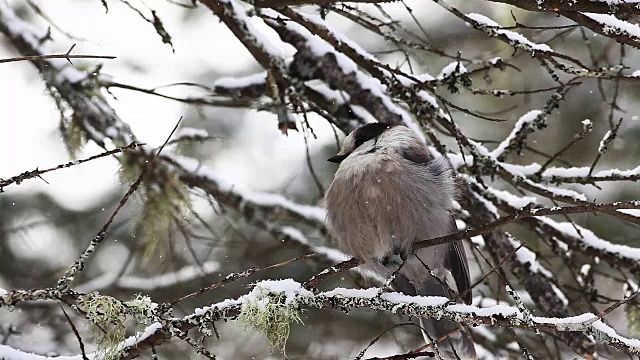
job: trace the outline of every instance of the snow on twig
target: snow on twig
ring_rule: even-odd
[[[300,54],[305,52],[317,59],[328,58],[332,61],[316,61],[318,67],[328,66],[334,61],[338,72],[342,74],[341,79],[354,79],[350,85],[354,91],[368,93],[378,103],[376,108],[367,108],[379,121],[397,123],[402,123],[415,131],[417,135],[425,139],[422,133],[406,111],[394,103],[387,94],[387,88],[377,79],[362,72],[354,61],[343,53],[338,51],[326,41],[313,34],[303,26],[293,21],[285,21],[283,25],[275,20],[266,20],[267,24],[273,27],[285,40],[293,44],[298,50],[297,59],[301,59]],[[264,13],[276,18],[282,17],[274,11],[269,10]],[[337,86],[342,90],[350,92],[342,86]],[[361,55],[366,58],[371,59],[371,55]],[[351,95],[354,99],[361,98]],[[318,22],[317,18],[312,21]]]
[[[588,13],[583,13],[583,14],[603,25],[603,32],[614,35],[620,34],[624,34],[628,36],[637,38],[640,42],[640,25],[630,23],[619,19],[613,15],[608,14]]]
[[[258,282],[254,288],[258,288],[260,296],[283,294],[285,303],[293,303],[300,307],[326,308],[333,307],[344,309],[368,309],[418,317],[433,317],[449,319],[475,325],[483,324],[504,327],[562,332],[578,331],[593,336],[606,343],[631,354],[640,354],[640,340],[623,337],[600,320],[592,321],[598,316],[589,312],[576,316],[557,318],[527,316],[514,306],[498,305],[490,307],[481,307],[459,304],[451,304],[449,298],[429,296],[411,296],[399,293],[381,291],[377,288],[361,289],[349,289],[339,288],[315,294],[306,290],[301,284],[289,279],[278,281]],[[245,302],[252,301],[258,293],[253,292],[235,300],[227,300],[196,310],[192,315],[186,316],[183,320],[197,323],[199,318],[217,319],[236,316]]]
[[[555,230],[567,238],[557,237],[557,240],[562,241],[571,240],[571,246],[573,249],[586,251],[596,251],[603,258],[617,258],[623,260],[627,263],[634,264],[640,262],[640,248],[636,248],[625,245],[615,244],[603,239],[599,237],[592,231],[579,225],[566,222],[558,222],[546,216],[540,216],[533,218],[538,222]],[[512,194],[506,191],[499,191],[488,187],[486,191],[499,200],[507,204],[515,210],[520,209],[527,205],[536,203],[536,199],[531,197],[523,197]]]
[[[531,41],[521,34],[508,30],[501,29],[501,27],[498,23],[483,15],[476,13],[470,13],[465,16],[475,21],[484,29],[490,33],[495,32],[496,35],[502,35],[509,39],[509,40],[514,47],[523,48],[521,49],[529,51],[554,52],[547,44],[538,44]]]

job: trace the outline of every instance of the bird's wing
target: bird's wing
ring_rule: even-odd
[[[404,274],[398,273],[395,277],[391,284],[392,288],[397,291],[407,295],[414,296],[418,295],[415,287],[408,279]]]
[[[463,243],[461,240],[450,243],[446,255],[445,262],[445,266],[451,273],[455,281],[458,293],[466,293],[463,299],[465,303],[470,304],[472,297],[471,291],[466,291],[471,287],[468,264]],[[434,160],[433,156],[424,148],[416,149],[411,148],[404,150],[401,154],[404,158],[418,165],[426,165],[430,163]],[[450,229],[449,233],[453,233],[457,231],[454,217],[452,215]]]
[[[466,292],[471,286],[468,263],[464,246],[462,240],[451,242],[446,255],[445,265],[452,275],[456,284],[457,290],[459,294],[466,293],[463,299],[466,304],[471,304],[472,295],[471,291]],[[452,216],[452,233],[456,231],[455,220]]]

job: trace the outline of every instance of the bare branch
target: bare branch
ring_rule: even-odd
[[[70,53],[75,46],[75,44],[64,54],[40,55],[30,55],[11,58],[5,59],[0,59],[0,63],[5,63],[23,61],[34,61],[48,59],[66,59],[71,63],[71,59],[116,59],[116,56],[90,55],[71,55]]]

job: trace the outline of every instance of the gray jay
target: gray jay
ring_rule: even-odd
[[[354,130],[345,138],[342,149],[327,161],[340,164],[326,195],[326,204],[328,228],[336,238],[341,249],[363,261],[363,268],[386,278],[401,268],[390,285],[397,291],[410,295],[455,297],[455,292],[449,284],[460,294],[466,292],[462,300],[468,304],[471,300],[469,270],[464,248],[461,241],[424,248],[412,253],[412,243],[450,234],[457,230],[452,213],[456,191],[454,173],[445,157],[434,157],[413,131],[402,125],[382,123],[368,123]],[[427,343],[449,336],[437,344],[438,355],[444,359],[476,359],[474,344],[467,326],[453,321],[421,317],[420,322]],[[448,276],[455,281],[446,282]]]

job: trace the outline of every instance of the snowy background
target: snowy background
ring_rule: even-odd
[[[37,5],[59,29],[51,27],[52,40],[44,44],[48,53],[64,53],[75,43],[74,54],[113,55],[115,60],[73,60],[74,66],[86,70],[102,64],[101,72],[117,82],[147,88],[187,81],[211,86],[217,79],[254,74],[263,70],[227,27],[202,5],[192,10],[165,1],[130,2],[148,17],[153,7],[171,36],[173,47],[163,43],[152,26],[121,1],[110,1],[107,14],[99,1],[35,1]],[[324,189],[329,185],[335,167],[324,160],[337,150],[334,129],[316,114],[308,117],[313,133],[292,131],[283,136],[273,113],[233,108],[194,106],[130,90],[114,88],[104,97],[142,142],[154,148],[162,144],[181,116],[183,128],[204,129],[213,139],[180,148],[181,154],[196,158],[218,176],[238,188],[277,193],[304,204],[320,205],[322,197],[310,174],[305,151],[307,142],[312,165]],[[120,164],[111,156],[7,187],[0,197],[0,289],[51,287],[105,222],[128,186],[119,178]],[[216,229],[219,238],[205,237],[188,244],[178,232],[168,237],[164,258],[146,261],[139,255],[142,246],[135,237],[136,218],[143,204],[136,196],[118,217],[111,232],[88,269],[75,284],[83,291],[98,290],[123,298],[146,291],[159,303],[196,290],[231,272],[273,264],[300,255],[298,249],[284,247],[267,233],[245,224],[239,216],[215,212],[208,200],[198,194],[191,196],[194,209]],[[72,160],[58,128],[61,115],[34,65],[25,61],[0,65],[0,178],[8,178],[28,170],[51,167]],[[303,313],[304,326],[294,324],[286,352],[291,359],[338,359],[356,356],[371,340],[394,324],[409,319],[356,310],[346,316],[338,310],[312,311]],[[589,166],[608,128],[609,103],[600,96],[598,81],[588,79],[562,102],[561,111],[554,113],[546,130],[532,138],[530,147],[552,154],[579,132],[585,119],[592,120],[595,131],[561,157],[574,166]],[[510,57],[514,49],[487,37],[463,23],[433,2],[405,1],[411,12],[401,3],[383,4],[388,15],[415,33],[421,33],[412,17],[417,19],[432,43],[454,55],[459,50],[464,58],[485,59],[495,56]],[[78,344],[59,308],[45,304],[32,304],[10,311],[0,308],[0,340],[12,347],[41,354],[77,355]],[[452,115],[471,139],[500,141],[509,134],[516,120],[529,110],[543,107],[548,96],[529,95],[501,98],[466,94],[455,96],[457,105],[506,120],[502,123],[484,121],[456,111]],[[640,85],[622,81],[617,102],[625,119],[614,142],[596,169],[634,169],[640,161]],[[232,322],[220,325],[221,340],[206,340],[207,347],[222,359],[253,359],[282,358],[282,353],[271,353],[263,337]],[[519,70],[491,72],[491,77],[473,79],[477,87],[529,90],[555,85],[537,61],[524,53],[509,59]],[[307,260],[239,282],[184,304],[183,314],[198,306],[244,294],[248,284],[262,278],[292,278],[302,281],[323,269],[322,265]],[[410,70],[402,55],[385,53],[388,45],[356,25],[330,13],[327,23],[391,66]],[[638,227],[580,213],[571,218],[611,242],[639,247]],[[414,327],[400,327],[372,347],[366,356],[396,354],[420,346],[421,335]],[[601,203],[638,197],[639,184],[611,182],[597,187],[571,186]],[[588,60],[582,36],[577,31],[549,42],[554,50]],[[513,24],[510,6],[478,1],[466,11],[481,13],[502,24]],[[619,63],[619,45],[587,31],[602,65]],[[412,72],[437,75],[451,60],[428,54],[412,59]],[[5,1],[42,36],[49,26],[25,1]],[[516,11],[518,21],[533,26],[547,26],[571,23],[547,14]],[[190,86],[175,86],[160,91],[178,97],[203,94]],[[543,44],[558,32],[523,30],[530,40]],[[193,349],[177,340],[164,353],[168,360]],[[90,140],[77,155],[78,160],[104,151]],[[623,335],[630,335],[624,310],[611,319]],[[0,36],[0,58],[19,56],[9,42]],[[640,69],[640,54],[629,50],[624,61],[631,70]],[[161,274],[169,274],[164,280],[192,278],[173,287],[158,286]],[[516,161],[522,164],[546,161],[531,151]],[[354,286],[347,275],[326,286]],[[208,274],[193,264],[192,246]],[[254,25],[271,37],[276,34],[258,20]],[[491,337],[491,328],[479,327],[475,335]],[[553,262],[546,264],[560,275],[563,264]],[[532,234],[510,228],[525,241]],[[291,56],[293,48],[281,48],[283,56]],[[622,294],[620,286],[611,283],[611,290]],[[361,5],[364,10],[375,12],[374,6]],[[113,283],[116,274],[123,275],[120,283]],[[464,1],[452,2],[464,8]]]

